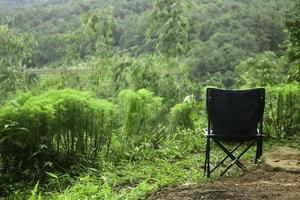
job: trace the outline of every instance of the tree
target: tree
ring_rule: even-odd
[[[10,91],[14,92],[19,88],[17,86],[24,87],[23,81],[19,86],[18,82],[24,78],[22,72],[22,68],[24,61],[28,61],[31,57],[32,53],[31,47],[34,41],[32,37],[26,34],[21,34],[17,33],[6,25],[1,25],[0,28],[0,87],[0,94],[3,95]]]
[[[286,79],[285,72],[285,68],[286,62],[283,57],[279,57],[274,53],[269,51],[264,53],[260,54],[253,58],[250,58],[242,62],[236,67],[235,72],[239,75],[241,79],[238,84],[239,86],[244,85],[250,87],[263,86],[272,85],[276,85],[281,83],[285,83]]]
[[[285,24],[287,28],[288,35],[287,46],[287,50],[289,58],[291,65],[289,73],[289,81],[300,81],[300,2],[299,0],[296,4],[294,11],[289,15],[287,17],[285,21]]]
[[[31,46],[33,42],[33,38],[26,34],[19,34],[17,33],[6,25],[1,25],[0,28],[0,44],[1,42],[0,51],[0,62],[2,65],[9,66],[22,66],[23,62],[31,57]]]
[[[159,52],[164,53],[170,55],[177,55],[187,51],[188,47],[189,18],[190,11],[192,3],[190,0],[183,1],[181,0],[156,0],[154,7],[150,14],[149,21],[149,25],[148,29],[146,33],[146,43],[151,46],[154,50],[158,50]]]
[[[65,58],[65,62],[77,61],[87,56],[91,56],[95,55],[101,58],[106,58],[110,56],[112,51],[112,28],[114,24],[114,17],[113,19],[111,8],[109,8],[108,11],[103,11],[99,13],[92,11],[87,11],[83,17],[82,16],[80,28],[72,32],[66,34],[62,34],[63,41],[67,44],[67,49]]]

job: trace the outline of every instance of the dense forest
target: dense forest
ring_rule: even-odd
[[[208,86],[229,89],[264,87],[267,95],[264,122],[267,149],[282,142],[299,149],[300,116],[300,1],[293,0],[109,0],[0,0],[0,170],[0,199],[143,199],[163,187],[188,182],[205,180],[201,169],[205,139],[201,132],[206,126],[205,90]],[[192,101],[182,102],[187,95],[192,95]]]

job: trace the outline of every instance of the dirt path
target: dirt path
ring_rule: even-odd
[[[149,199],[178,200],[220,200],[218,199],[243,200],[247,199],[254,200],[258,200],[262,199],[267,200],[300,200],[300,173],[280,172],[267,172],[261,169],[257,169],[250,172],[248,172],[238,177],[232,178],[224,178],[217,181],[179,186],[171,188],[167,188],[159,191]]]

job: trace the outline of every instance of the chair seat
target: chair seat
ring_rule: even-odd
[[[221,141],[227,141],[238,142],[242,142],[252,140],[258,138],[264,137],[264,135],[259,134],[257,131],[247,134],[232,135],[228,134],[214,134],[214,132],[211,132],[209,135],[207,129],[204,129],[205,136],[211,138],[216,138],[220,140]]]

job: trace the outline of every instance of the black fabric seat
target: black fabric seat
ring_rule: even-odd
[[[257,147],[256,149],[255,164],[262,153],[263,126],[262,122],[265,102],[265,88],[259,88],[247,90],[225,90],[213,88],[208,88],[206,102],[208,117],[208,128],[204,130],[207,141],[206,148],[205,165],[204,169],[207,176],[209,178],[211,173],[218,167],[228,158],[232,159],[232,161],[228,167],[224,171],[221,176],[227,172],[235,163],[240,169],[245,170],[244,166],[238,159],[256,143]],[[228,155],[223,159],[211,170],[210,169],[210,140],[212,140]],[[246,142],[250,143],[244,151],[238,156],[234,156],[233,153]],[[237,146],[230,151],[223,145],[228,142],[233,143],[237,143]]]

